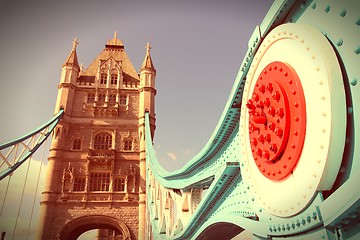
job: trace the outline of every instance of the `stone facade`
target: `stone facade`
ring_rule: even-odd
[[[138,74],[126,54],[122,41],[115,37],[107,42],[104,49],[85,71],[78,63],[76,48],[78,43],[75,38],[72,50],[62,67],[55,113],[64,108],[64,116],[54,130],[48,161],[47,177],[41,203],[41,221],[40,239],[46,240],[57,239],[75,239],[82,233],[92,229],[102,229],[99,233],[102,239],[144,239],[145,234],[146,196],[145,192],[146,176],[144,126],[144,119],[145,111],[149,112],[151,120],[152,134],[154,134],[155,122],[154,102],[156,93],[155,86],[156,71],[153,65],[150,53],[150,44],[146,45],[146,56]]]

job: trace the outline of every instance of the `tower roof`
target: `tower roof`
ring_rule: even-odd
[[[80,43],[76,40],[78,39],[76,37],[73,42],[73,46],[71,51],[69,55],[62,66],[64,67],[65,66],[71,66],[78,67],[79,69],[78,59],[76,51],[76,46]]]
[[[147,43],[145,49],[146,47],[146,55],[144,59],[143,63],[140,69],[141,70],[146,69],[150,69],[155,71],[154,65],[151,58],[150,51],[151,48],[150,43]]]
[[[115,31],[114,38],[107,41],[104,48],[98,55],[90,64],[81,74],[80,78],[94,78],[97,72],[99,65],[99,60],[106,60],[112,58],[117,61],[121,62],[121,68],[124,75],[124,81],[140,81],[138,74],[124,49],[123,41],[117,38],[117,34]]]

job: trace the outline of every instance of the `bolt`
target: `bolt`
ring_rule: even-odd
[[[254,104],[253,103],[252,99],[249,99],[246,104],[246,107],[251,111],[255,109],[256,108]]]
[[[275,135],[281,138],[283,134],[283,130],[279,127],[277,127],[274,132],[275,132]]]
[[[266,92],[265,91],[265,85],[262,84],[259,88],[259,91],[262,93]]]
[[[295,121],[298,122],[300,120],[299,117],[295,117]]]
[[[257,152],[257,155],[261,157],[262,155],[262,149],[260,148],[258,148],[256,154]]]
[[[271,122],[268,124],[268,128],[271,130],[274,130],[276,126],[275,123]]]
[[[257,107],[262,108],[264,108],[264,101],[259,101],[257,105]]]
[[[280,174],[281,174],[281,170],[278,170],[277,173]]]
[[[286,169],[287,167],[287,165],[285,164],[283,164],[283,168]]]
[[[278,151],[277,150],[277,145],[274,143],[270,145],[270,150],[272,150],[274,152]]]
[[[284,72],[284,76],[287,77],[288,75],[288,73],[286,72]]]
[[[271,141],[271,135],[270,134],[266,134],[265,137],[266,141],[269,142]]]
[[[280,99],[280,95],[279,91],[275,91],[272,95],[272,98],[277,101],[281,100]]]
[[[270,99],[268,98],[267,97],[264,101],[264,105],[267,107],[271,106],[270,105]]]
[[[296,95],[297,93],[296,89],[295,91],[294,89],[292,92],[293,95]]]
[[[288,82],[290,85],[293,83],[293,80],[289,79]]]
[[[265,149],[263,156],[264,158],[269,159],[270,155],[268,151],[266,150]]]
[[[294,134],[296,136],[298,136],[298,131],[295,131]]]
[[[276,115],[275,114],[275,108],[273,106],[269,106],[271,107],[268,107],[267,112],[272,116]]]
[[[249,128],[251,134],[252,133],[255,131],[258,131],[259,129],[259,128],[255,126],[252,124],[251,124]]]
[[[296,103],[294,105],[297,109],[299,105],[299,103]]]
[[[283,117],[284,115],[284,109],[283,108],[279,108],[276,110],[276,114],[280,117]]]

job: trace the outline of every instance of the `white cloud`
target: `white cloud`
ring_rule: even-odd
[[[168,152],[167,155],[168,156],[174,161],[176,161],[177,157],[174,153],[170,152]]]

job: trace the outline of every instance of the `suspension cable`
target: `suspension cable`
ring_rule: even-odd
[[[37,178],[36,186],[33,200],[31,212],[28,226],[27,231],[26,240],[28,239],[30,231],[31,223],[33,215],[35,203],[36,202],[36,198],[39,184],[41,175],[41,172],[44,160],[45,151],[47,143],[47,139],[46,139],[43,146],[43,150],[42,152],[40,165]]]
[[[10,182],[12,175],[13,174],[10,174],[8,180],[4,196],[1,208],[0,214],[0,218],[1,218],[3,210],[7,196]]]
[[[26,185],[29,171],[31,162],[32,160],[32,156],[29,157],[29,158],[26,174],[24,183],[21,196],[20,201],[19,207],[18,210],[16,219],[14,228],[12,236],[12,240],[14,240],[14,238],[16,230],[19,217],[21,208]]]

